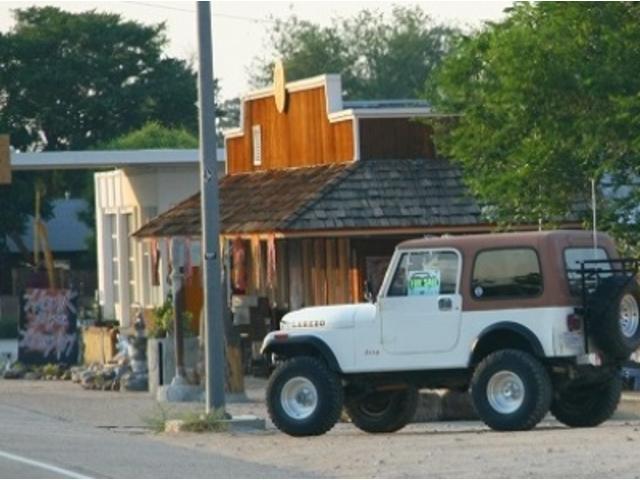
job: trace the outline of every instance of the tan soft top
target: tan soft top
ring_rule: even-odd
[[[584,246],[593,246],[593,235],[591,231],[577,230],[548,230],[546,231],[538,231],[482,234],[475,234],[455,236],[429,237],[405,241],[399,244],[397,248],[401,249],[434,248],[449,247],[462,249],[475,248],[484,248],[518,246],[534,246],[549,242],[556,244]],[[613,241],[606,233],[597,232],[598,246],[613,247]]]
[[[555,230],[529,232],[484,234],[457,236],[433,237],[406,241],[398,245],[398,250],[406,250],[434,248],[453,248],[460,251],[463,261],[462,275],[460,289],[463,299],[463,311],[516,308],[532,308],[575,305],[577,299],[573,297],[569,289],[563,257],[563,251],[569,247],[578,247],[589,248],[593,246],[593,235],[591,231],[569,230]],[[474,257],[482,250],[498,248],[520,248],[532,248],[537,251],[541,267],[544,285],[542,295],[531,298],[497,299],[476,299],[471,293],[471,278]],[[607,251],[609,258],[617,258],[614,242],[607,234],[597,233],[598,247],[603,248]]]

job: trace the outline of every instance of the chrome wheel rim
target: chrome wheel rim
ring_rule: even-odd
[[[619,321],[622,334],[627,338],[631,338],[636,335],[640,322],[640,310],[637,302],[633,295],[629,294],[625,294],[621,299]]]
[[[282,388],[280,397],[281,405],[286,414],[290,417],[297,420],[303,420],[311,416],[317,408],[318,400],[317,390],[313,383],[308,379],[304,377],[293,377],[286,382]]]
[[[518,410],[524,401],[525,390],[523,381],[518,375],[510,371],[504,370],[496,373],[491,377],[487,385],[487,396],[489,403],[494,410],[502,414],[510,414]]]

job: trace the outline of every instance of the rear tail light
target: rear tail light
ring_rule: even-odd
[[[580,317],[574,313],[567,315],[567,320],[566,318],[567,325],[567,329],[571,332],[580,330],[582,327],[582,321]]]

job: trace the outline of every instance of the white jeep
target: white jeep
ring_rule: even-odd
[[[477,415],[490,427],[497,430],[531,430],[550,410],[559,421],[573,427],[594,426],[608,419],[617,407],[621,392],[620,366],[640,344],[640,290],[636,281],[638,261],[618,258],[612,238],[600,233],[595,237],[588,231],[553,231],[418,239],[401,243],[396,248],[375,303],[305,308],[285,315],[280,330],[268,334],[262,348],[274,368],[267,391],[267,404],[273,423],[282,431],[294,436],[317,435],[330,430],[339,419],[343,406],[354,424],[366,432],[393,432],[403,427],[414,418],[420,388],[470,389]]]

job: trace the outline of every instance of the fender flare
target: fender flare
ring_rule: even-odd
[[[313,335],[297,335],[284,338],[279,338],[274,336],[263,346],[262,351],[263,355],[268,355],[272,353],[283,353],[287,351],[302,351],[310,349],[318,352],[326,362],[329,369],[341,373],[342,371],[335,355],[325,341]]]
[[[546,356],[544,350],[540,341],[534,333],[528,328],[516,322],[505,321],[494,324],[487,327],[483,330],[481,332],[473,343],[470,350],[469,365],[471,365],[474,354],[479,343],[488,335],[497,331],[509,331],[519,335],[527,341],[531,347],[535,356],[543,358]]]

